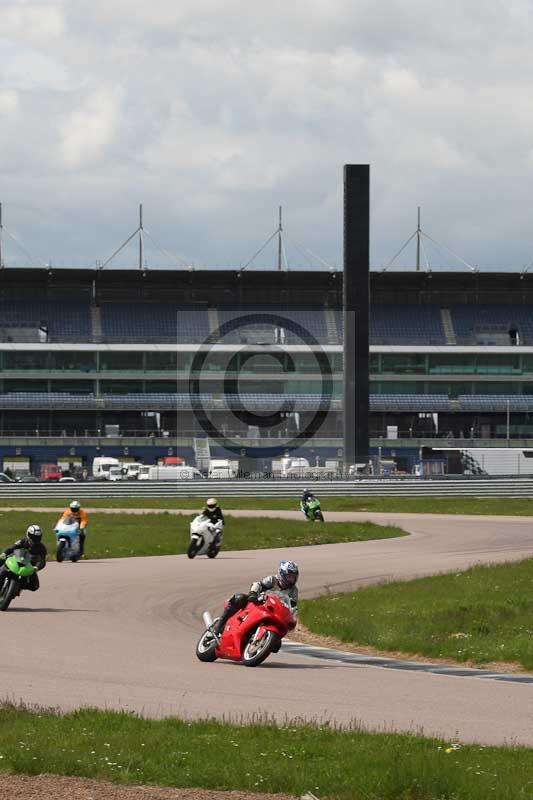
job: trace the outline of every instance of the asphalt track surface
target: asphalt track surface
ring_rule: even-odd
[[[195,656],[195,644],[203,628],[201,613],[205,608],[217,613],[224,597],[236,590],[246,590],[251,579],[271,573],[281,556],[299,561],[301,596],[310,597],[330,591],[345,591],[386,579],[403,579],[485,563],[530,557],[533,553],[533,519],[512,517],[478,517],[338,512],[327,517],[399,524],[413,535],[397,539],[274,550],[223,552],[214,561],[201,556],[191,561],[184,555],[49,564],[41,576],[42,589],[37,593],[24,592],[0,618],[3,642],[0,672],[3,699],[69,710],[82,706],[128,710],[152,717],[175,715],[192,719],[212,716],[237,721],[254,718],[359,724],[368,729],[409,731],[467,742],[533,745],[533,684],[448,674],[345,661],[327,652],[289,645],[254,670],[230,662],[200,663]],[[260,512],[256,515],[299,518],[291,512]]]

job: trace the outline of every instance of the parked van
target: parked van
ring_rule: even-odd
[[[149,480],[170,481],[187,480],[202,479],[203,477],[199,470],[191,466],[165,466],[143,465],[139,468],[138,480]]]
[[[122,472],[125,479],[130,480],[137,479],[140,468],[144,465],[140,462],[132,462],[128,463],[122,463]]]
[[[58,481],[62,476],[62,467],[55,463],[43,463],[40,464],[38,476],[42,481]]]
[[[120,470],[120,463],[117,458],[103,456],[99,457],[95,457],[93,461],[93,475],[95,479],[102,480],[109,480],[109,471],[111,467],[118,467]]]
[[[108,480],[113,481],[117,481],[122,480],[123,476],[122,468],[119,466],[110,466],[108,473]]]
[[[209,462],[208,474],[208,478],[213,479],[231,479],[237,477],[237,462],[230,461],[229,459],[214,459]]]

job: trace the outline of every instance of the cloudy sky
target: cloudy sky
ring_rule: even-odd
[[[0,11],[0,193],[5,229],[19,240],[34,258],[62,266],[82,266],[105,260],[136,229],[139,202],[144,206],[144,224],[159,248],[198,265],[244,265],[276,228],[279,204],[283,206],[290,266],[308,263],[293,243],[317,253],[330,265],[342,263],[342,164],[371,163],[371,263],[385,266],[416,227],[416,206],[422,206],[422,228],[474,266],[518,268],[533,259],[533,86],[532,7],[530,0],[383,0],[271,0],[267,2],[199,0],[2,0]],[[4,256],[8,265],[27,261],[23,251],[4,235]],[[458,264],[428,243],[427,253],[431,266]],[[150,266],[173,263],[150,245],[145,252]],[[276,247],[267,248],[255,261],[256,265],[275,264]],[[135,246],[119,254],[114,264],[136,262]],[[398,259],[397,265],[414,264],[413,246]]]

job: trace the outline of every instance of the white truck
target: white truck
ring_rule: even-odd
[[[122,470],[124,478],[128,480],[134,480],[138,478],[139,471],[143,464],[139,462],[122,462]]]
[[[111,467],[118,467],[120,471],[120,461],[116,458],[104,456],[99,456],[94,458],[92,468],[94,478],[98,480],[110,480],[110,471]]]
[[[232,479],[237,477],[238,469],[238,462],[227,459],[213,459],[209,461],[208,478],[213,479]]]
[[[142,481],[147,480],[170,481],[202,479],[202,474],[195,467],[184,465],[169,465],[165,466],[149,465],[141,465],[138,474],[137,480]]]

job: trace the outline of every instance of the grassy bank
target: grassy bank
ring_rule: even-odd
[[[105,558],[185,553],[189,542],[189,523],[193,516],[162,514],[135,515],[131,514],[103,515],[93,514],[89,520],[90,525],[86,548],[89,558]],[[331,523],[327,525],[311,524],[304,521],[283,521],[265,518],[239,518],[227,516],[224,535],[223,551],[288,547],[386,538],[407,535],[405,531],[393,526],[381,526],[370,523]],[[40,525],[44,534],[43,540],[52,556],[55,552],[55,537],[52,532],[59,514],[47,512],[0,511],[0,550],[9,545],[25,533],[27,525],[34,522]]]
[[[313,632],[333,636],[341,641],[373,646],[383,651],[395,651],[480,665],[501,661],[517,663],[527,670],[533,670],[533,558],[518,563],[476,567],[463,572],[364,588],[354,593],[325,596],[316,600],[301,601],[301,621]]]
[[[533,498],[447,497],[344,497],[322,497],[322,507],[327,517],[328,511],[358,511],[490,515],[500,515],[533,516]],[[200,497],[166,498],[143,497],[105,498],[83,498],[83,507],[104,508],[145,508],[170,509],[181,508],[199,511],[206,495]],[[299,495],[296,491],[293,497],[262,497],[259,483],[257,497],[249,498],[218,496],[219,501],[224,509],[250,509],[299,510]],[[76,495],[76,488],[73,484],[71,495],[62,498],[30,499],[11,498],[1,495],[1,506],[16,507],[65,507]]]
[[[118,783],[290,793],[298,797],[309,791],[319,797],[352,800],[449,800],[453,798],[513,800],[530,797],[533,784],[533,750],[525,748],[504,747],[458,746],[446,741],[399,734],[375,734],[298,725],[275,726],[267,724],[231,725],[214,722],[187,722],[174,719],[148,721],[129,714],[84,710],[62,716],[46,711],[33,712],[7,706],[0,708],[0,772],[32,774],[47,772],[111,780]]]

